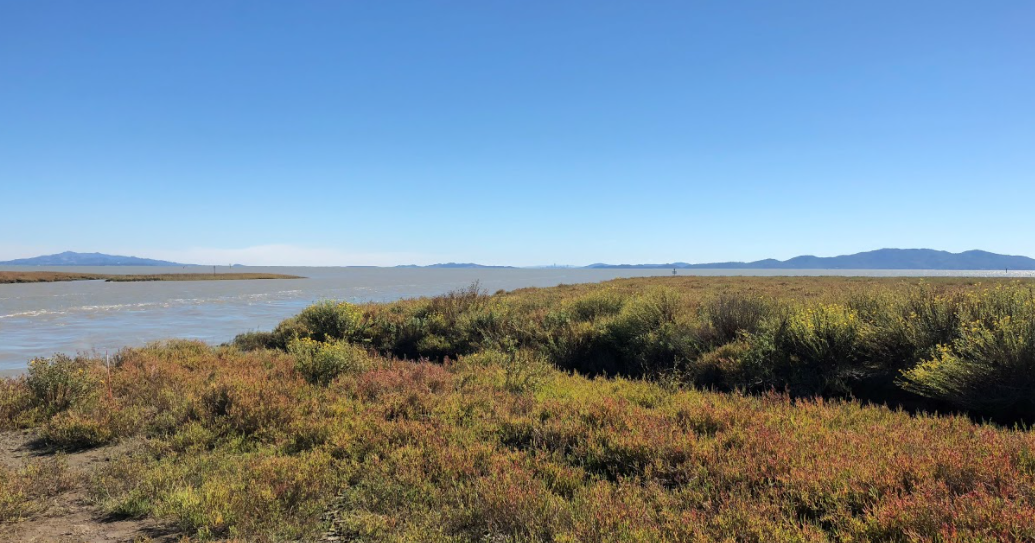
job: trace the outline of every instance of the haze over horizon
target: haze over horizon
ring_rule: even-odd
[[[957,253],[975,248],[1007,255],[1034,255],[1035,145],[1035,76],[1029,59],[1035,54],[1035,3],[875,2],[853,5],[813,2],[688,5],[679,2],[457,3],[284,4],[275,2],[146,4],[45,1],[0,6],[0,181],[2,185],[0,261],[73,250],[186,262],[264,265],[382,265],[469,262],[522,266],[558,264],[750,261],[850,254],[885,247],[928,247]]]

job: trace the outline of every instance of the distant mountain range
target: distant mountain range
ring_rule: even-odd
[[[597,263],[584,267],[591,269],[823,269],[850,269],[977,270],[1035,270],[1035,259],[1023,256],[1002,255],[984,251],[975,250],[957,253],[927,249],[881,249],[856,254],[827,257],[804,255],[785,260],[768,259],[751,262],[726,262],[693,264],[682,262],[651,264],[613,264]],[[4,266],[185,266],[186,264],[136,257],[66,251],[58,254],[0,262]],[[457,269],[512,268],[514,266],[502,266],[449,262],[424,266],[412,265],[395,266],[399,268],[434,268]]]
[[[100,253],[80,253],[68,251],[62,253],[0,262],[0,265],[13,266],[183,266],[186,264],[128,256],[109,255]]]
[[[657,269],[860,269],[970,270],[1035,270],[1035,259],[1023,256],[1002,255],[978,250],[956,253],[927,249],[882,249],[855,254],[831,257],[799,256],[784,261],[768,259],[751,262],[729,262],[694,264],[679,262],[663,264],[593,264],[585,267],[599,269],[630,268]]]

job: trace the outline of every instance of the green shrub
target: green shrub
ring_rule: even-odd
[[[106,444],[112,441],[116,437],[107,420],[102,420],[73,410],[61,412],[50,419],[40,430],[39,437],[45,444],[56,449],[67,451],[72,451],[91,448]]]
[[[244,351],[251,351],[263,349],[269,349],[284,348],[286,344],[282,344],[278,335],[272,332],[255,331],[238,334],[232,341],[232,345]]]
[[[48,414],[53,414],[67,409],[87,398],[94,391],[97,381],[91,373],[91,363],[87,359],[79,357],[74,359],[59,353],[52,358],[37,358],[30,361],[26,383],[33,395],[33,403],[44,410]]]
[[[452,291],[442,296],[401,301],[389,306],[372,305],[365,307],[362,313],[357,310],[356,326],[347,334],[328,337],[341,338],[396,357],[413,359],[426,358],[439,361],[471,353],[482,347],[499,347],[513,332],[508,317],[509,308],[500,303],[491,302],[492,298],[479,290],[476,282],[468,288]],[[295,337],[309,337],[318,341],[321,337],[304,331],[295,333]],[[281,324],[286,334],[288,326],[304,328],[304,323],[290,323],[286,321]]]
[[[269,343],[270,348],[282,350],[286,350],[289,343],[294,339],[306,337],[310,337],[311,331],[301,323],[296,316],[285,320],[279,323],[270,334]],[[244,337],[242,341],[246,346],[251,338]],[[255,338],[257,341],[263,338]]]
[[[554,321],[548,323],[548,327],[537,341],[540,352],[551,362],[559,367],[589,374],[598,373],[616,373],[616,354],[614,348],[604,340],[605,329],[590,322],[562,321],[554,317]]]
[[[763,299],[724,293],[705,305],[703,313],[710,327],[711,341],[714,345],[720,345],[732,342],[745,333],[756,333],[761,324],[771,313],[770,303]]]
[[[529,392],[533,392],[538,389],[549,374],[550,368],[546,362],[532,352],[525,350],[520,350],[505,354],[503,363],[504,373],[504,379],[503,388],[510,392],[519,394]]]
[[[506,342],[511,330],[505,307],[480,290],[477,282],[468,287],[452,291],[444,295],[423,300],[413,308],[411,315],[400,330],[394,345],[394,354],[398,356],[439,360],[470,354],[482,347],[497,347]]]
[[[963,329],[962,336],[950,344],[941,346],[936,356],[903,373],[903,387],[926,397],[946,401],[958,407],[1001,417],[1035,420],[1035,318],[1017,318],[1007,315],[988,323],[975,321]]]
[[[591,321],[603,317],[612,316],[620,313],[625,303],[625,299],[612,289],[605,289],[582,296],[570,302],[567,311],[574,319],[582,321]]]
[[[700,341],[692,322],[687,319],[681,298],[676,292],[666,289],[653,289],[628,301],[617,317],[606,325],[606,340],[614,353],[616,362],[615,373],[627,375],[648,375],[661,373],[680,366],[699,353]]]
[[[14,428],[31,421],[23,419],[32,406],[34,397],[32,392],[26,384],[24,377],[15,379],[0,379],[0,431]]]
[[[836,304],[823,304],[800,308],[783,317],[771,320],[768,326],[759,333],[750,337],[751,349],[745,358],[744,368],[749,380],[765,387],[785,388],[794,395],[843,394],[850,392],[852,383],[867,374],[865,363],[865,325],[848,306]]]
[[[886,374],[885,380],[889,383],[901,371],[912,367],[935,354],[937,345],[950,343],[957,337],[959,329],[961,300],[958,295],[937,295],[927,285],[922,285],[901,296],[886,292],[858,294],[850,298],[848,304],[871,329],[866,346],[866,358],[876,367]]]
[[[910,292],[903,315],[906,324],[906,335],[914,353],[926,357],[937,345],[949,343],[958,337],[962,317],[961,310],[963,299],[958,295],[947,296],[934,294],[927,288],[920,288]]]
[[[295,339],[306,338],[321,342],[327,342],[340,339],[363,340],[364,330],[364,319],[362,311],[353,304],[331,300],[324,300],[311,305],[295,316],[280,322],[272,332],[250,332],[241,334],[235,337],[232,344],[245,351],[264,349],[272,349],[287,350],[289,343]]]
[[[453,290],[444,295],[430,298],[429,303],[426,307],[428,314],[437,314],[442,316],[445,322],[454,323],[464,314],[485,306],[491,298],[487,293],[481,290],[480,285],[477,281],[467,287]]]
[[[366,368],[368,364],[368,357],[366,351],[359,347],[343,341],[324,343],[305,338],[290,341],[287,349],[295,358],[295,369],[309,382],[313,384],[326,385],[339,375],[343,373],[360,371]]]
[[[359,333],[358,327],[362,320],[362,313],[355,305],[345,302],[326,300],[309,306],[295,317],[298,324],[306,333],[305,337],[321,342],[339,339],[348,339]]]
[[[684,373],[687,381],[698,386],[723,390],[745,389],[753,387],[750,377],[745,371],[743,361],[751,349],[751,344],[744,340],[740,340],[722,345],[701,355],[698,359],[689,363]]]
[[[471,307],[467,312],[459,315],[453,326],[455,347],[452,356],[471,353],[479,349],[491,349],[506,348],[514,343],[516,334],[510,314],[510,308],[497,300]]]

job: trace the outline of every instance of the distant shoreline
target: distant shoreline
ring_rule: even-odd
[[[262,273],[189,273],[145,274],[124,275],[112,274],[51,272],[46,271],[36,272],[22,272],[0,271],[0,284],[64,282],[73,281],[102,280],[109,282],[191,281],[232,280],[292,279],[303,279],[304,277],[295,275]]]

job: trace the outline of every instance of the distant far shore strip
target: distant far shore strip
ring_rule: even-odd
[[[129,275],[53,272],[18,272],[0,271],[0,284],[101,280],[109,282],[179,281],[243,280],[280,279],[304,279],[305,277],[293,275],[261,273],[180,273]]]

